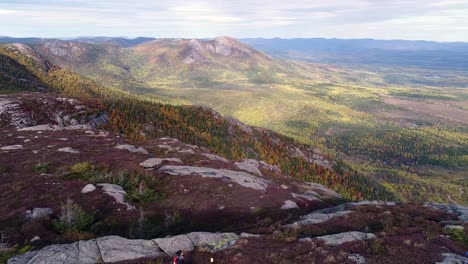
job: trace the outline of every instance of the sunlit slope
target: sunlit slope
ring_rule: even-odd
[[[171,39],[150,41],[128,48],[104,46],[110,44],[85,44],[97,46],[81,54],[73,52],[73,48],[55,50],[56,56],[46,52],[41,52],[66,67],[99,81],[112,85],[118,88],[147,96],[154,95],[162,96],[178,102],[208,105],[226,115],[231,115],[248,124],[271,129],[343,158],[363,174],[377,178],[403,200],[433,201],[447,201],[448,196],[461,203],[468,203],[467,192],[460,191],[467,183],[463,178],[468,166],[468,129],[463,117],[468,116],[468,95],[465,87],[468,82],[467,74],[460,71],[447,71],[413,68],[390,67],[384,68],[367,68],[358,66],[338,67],[275,59],[253,49],[231,38],[222,37],[212,40],[191,40]],[[98,52],[94,60],[83,59]]]

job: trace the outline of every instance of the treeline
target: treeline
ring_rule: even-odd
[[[350,132],[331,139],[329,143],[348,154],[364,154],[376,160],[390,162],[396,165],[403,163],[410,165],[421,164],[462,167],[468,166],[468,139],[463,140],[462,134],[457,131],[451,131],[436,126],[424,128],[409,128],[380,131],[362,131]],[[434,130],[438,129],[437,134]]]

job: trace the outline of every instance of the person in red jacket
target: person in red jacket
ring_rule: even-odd
[[[173,258],[173,264],[183,264],[185,263],[184,259],[183,252],[179,250],[180,251],[177,251]]]

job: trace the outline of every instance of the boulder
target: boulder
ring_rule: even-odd
[[[86,264],[99,263],[101,259],[101,254],[98,247],[96,239],[91,239],[93,240],[79,241],[78,244],[78,250],[79,254],[78,259],[79,263]]]
[[[134,153],[147,154],[149,154],[149,152],[143,148],[141,147],[136,147],[132,145],[126,144],[122,144],[124,145],[118,145],[114,148],[122,150],[127,150]]]
[[[183,163],[181,159],[177,158],[150,158],[139,164],[142,166],[146,168],[152,168],[162,164],[164,162],[170,162],[179,163]]]
[[[65,148],[61,148],[56,151],[70,153],[74,154],[78,154],[81,152],[70,147],[63,147]]]
[[[262,236],[259,234],[254,234],[243,232],[240,235],[240,237],[245,238],[259,238]]]
[[[342,196],[334,191],[320,184],[316,183],[314,183],[306,182],[304,187],[305,187],[310,191],[312,191],[318,194],[320,194],[321,197],[328,198],[338,198],[336,199],[342,198]]]
[[[262,174],[258,167],[259,167],[259,162],[255,160],[251,159],[248,159],[241,162],[236,162],[235,165],[238,169],[254,174],[259,175],[257,176],[262,176]]]
[[[54,127],[49,124],[42,124],[44,125],[39,125],[28,127],[26,127],[18,129],[18,131],[49,131],[54,130]]]
[[[60,263],[75,264],[79,264],[78,251],[78,242],[70,244],[61,244],[51,245],[39,250],[36,255],[29,260],[28,264],[41,264]]]
[[[132,240],[117,236],[107,236],[105,237],[101,237],[96,239],[102,257],[102,261],[106,263],[112,263],[116,262],[132,260],[142,258],[155,258],[165,256],[160,250],[156,243],[151,240],[146,240],[138,239]]]
[[[266,190],[270,182],[264,179],[256,177],[250,174],[243,172],[229,170],[223,169],[216,169],[203,167],[181,166],[177,166],[167,165],[160,168],[159,167],[159,171],[165,172],[171,175],[185,176],[190,175],[198,175],[203,177],[218,178],[226,178],[242,186],[253,189],[262,191]]]
[[[36,256],[39,251],[29,251],[21,255],[18,255],[12,258],[7,261],[7,264],[26,264],[35,256]]]
[[[282,205],[280,209],[286,210],[293,209],[299,209],[298,205],[293,201],[289,200],[286,200],[283,205]]]
[[[339,211],[341,212],[329,213],[312,213],[301,217],[299,221],[294,222],[293,224],[285,225],[284,227],[290,228],[294,228],[296,229],[306,225],[310,225],[322,223],[329,221],[335,218],[340,217],[351,213],[354,211]]]
[[[358,206],[367,205],[386,206],[393,206],[397,204],[395,202],[375,201],[377,200],[373,201],[370,201],[352,202],[338,205],[338,206],[326,208],[324,209],[318,210],[315,212],[327,213],[331,213],[338,212],[351,209]]]
[[[124,189],[120,186],[115,184],[103,183],[99,184],[96,185],[102,187],[104,193],[113,197],[116,202],[127,206],[127,210],[131,210],[136,208],[135,207],[125,202],[125,197],[126,193]]]
[[[188,233],[187,235],[196,247],[208,247],[212,252],[216,252],[225,249],[234,244],[240,237],[234,233],[220,233],[198,232]]]
[[[188,154],[195,154],[195,152],[191,149],[181,149],[183,150],[178,150],[179,153]]]
[[[318,198],[312,193],[308,192],[303,194],[293,193],[291,194],[293,198],[301,200],[314,201],[319,201],[317,202],[323,201]]]
[[[53,210],[50,208],[35,208],[31,211],[32,210],[27,210],[26,213],[26,219],[36,220],[44,218],[48,218],[49,216],[53,214]]]
[[[86,125],[79,124],[75,125],[72,125],[63,127],[64,130],[88,130],[92,128],[90,125]]]
[[[331,246],[335,246],[350,242],[361,241],[376,239],[375,235],[371,233],[366,233],[355,231],[350,231],[352,232],[347,232],[330,235],[323,236],[317,237],[315,239],[323,241],[326,245]]]
[[[463,256],[451,253],[445,253],[441,255],[445,258],[440,262],[435,263],[437,264],[467,264],[468,262],[468,258]]]
[[[210,159],[211,160],[219,161],[227,163],[230,161],[225,158],[221,157],[217,155],[207,153],[203,153],[202,155]]]
[[[0,150],[18,150],[23,149],[23,146],[21,145],[11,145],[7,146],[4,146],[0,148]]]
[[[86,193],[93,192],[95,189],[96,191],[96,187],[92,184],[87,184],[81,191],[81,193]]]
[[[193,243],[187,235],[183,234],[184,235],[178,235],[173,237],[163,238],[158,238],[153,240],[158,246],[162,251],[171,256],[175,254],[178,250],[185,251],[191,251],[195,248]]]

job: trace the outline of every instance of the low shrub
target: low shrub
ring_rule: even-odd
[[[76,204],[72,199],[67,199],[66,203],[62,203],[61,209],[61,213],[58,219],[54,220],[52,223],[55,229],[59,232],[63,234],[67,232],[87,231],[95,221],[93,215],[86,213],[82,207],[78,204]]]
[[[94,165],[88,162],[80,162],[72,165],[68,170],[68,171],[71,177],[72,176],[81,178],[85,178],[85,179],[91,176],[90,174],[94,171]]]
[[[35,172],[42,173],[46,173],[50,172],[51,166],[51,164],[47,162],[42,162],[33,166],[32,169]]]
[[[444,234],[448,235],[452,240],[457,241],[463,243],[465,247],[468,247],[468,236],[467,232],[463,229],[455,228],[445,228],[444,230]]]
[[[25,246],[21,248],[17,245],[12,246],[6,241],[6,237],[3,232],[0,232],[0,263],[7,263],[8,260],[13,257],[17,255],[23,254],[32,249],[32,247],[30,246]]]
[[[31,250],[33,248],[30,246],[25,246],[21,248],[17,245],[15,245],[15,246],[6,250],[0,250],[0,262],[1,264],[6,263],[11,258],[15,256],[23,254]]]

